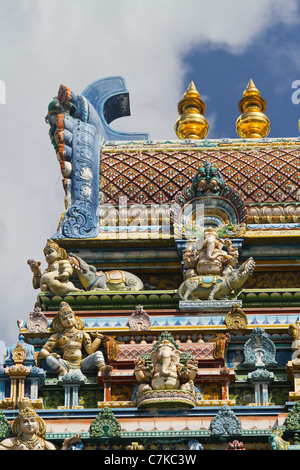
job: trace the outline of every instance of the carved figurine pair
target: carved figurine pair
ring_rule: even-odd
[[[141,280],[133,274],[126,271],[114,270],[107,272],[97,271],[95,267],[87,263],[78,256],[73,254],[68,256],[66,250],[62,249],[54,240],[48,239],[44,251],[45,259],[48,265],[44,272],[41,271],[41,262],[31,259],[27,261],[33,274],[33,288],[39,289],[43,292],[50,292],[57,295],[65,295],[72,292],[96,290],[100,291],[121,290],[127,290],[138,291],[143,288],[143,284]],[[74,270],[83,289],[77,288],[70,280]]]

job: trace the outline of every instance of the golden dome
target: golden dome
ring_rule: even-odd
[[[264,113],[266,106],[266,102],[261,96],[259,91],[254,84],[251,78],[243,94],[243,98],[239,102],[239,110],[241,114],[236,122],[236,131],[239,136],[243,138],[259,138],[266,137],[270,131],[270,122],[268,118]]]
[[[204,116],[205,112],[205,103],[201,100],[200,95],[192,81],[183,96],[182,100],[178,104],[178,112],[180,116],[175,124],[175,132],[180,139],[203,139],[207,135],[209,128],[208,122]]]

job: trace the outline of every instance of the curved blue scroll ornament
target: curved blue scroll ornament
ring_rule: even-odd
[[[60,164],[63,177],[63,184],[66,195],[65,199],[66,209],[64,213],[57,232],[52,238],[56,239],[75,238],[93,238],[97,236],[99,231],[99,197],[100,153],[102,141],[148,140],[150,136],[146,133],[126,133],[113,130],[109,125],[113,121],[118,118],[130,115],[129,96],[124,79],[120,77],[109,77],[97,81],[88,86],[81,95],[77,95],[67,87],[61,85],[57,97],[53,99],[49,105],[46,121],[50,126],[49,134]]]

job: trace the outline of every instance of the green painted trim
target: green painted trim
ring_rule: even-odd
[[[57,311],[59,306],[60,302],[65,301],[69,303],[71,307],[83,310],[116,309],[125,310],[129,308],[134,308],[138,303],[150,309],[169,308],[178,308],[179,297],[176,290],[154,290],[137,292],[127,291],[114,291],[103,293],[94,291],[88,292],[72,293],[64,296],[60,296],[49,293],[39,293],[39,299],[45,311]],[[300,307],[300,288],[288,288],[286,289],[246,289],[239,294],[238,299],[243,301],[243,308],[256,307],[285,306],[294,307]]]
[[[229,435],[225,434],[212,434],[210,430],[169,431],[138,431],[128,432],[124,431],[120,433],[120,436],[114,437],[105,437],[93,436],[89,433],[85,432],[81,433],[81,437],[83,441],[89,440],[93,442],[100,442],[109,440],[111,442],[115,440],[140,439],[151,439],[155,438],[159,439],[184,438],[223,438],[225,437],[229,439],[236,435],[232,434]],[[238,435],[246,438],[249,437],[267,437],[271,435],[273,431],[272,429],[251,429],[249,430],[242,430]],[[76,433],[45,433],[46,440],[62,440],[71,437]]]

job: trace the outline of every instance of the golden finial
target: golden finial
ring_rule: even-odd
[[[201,100],[200,95],[192,81],[183,96],[182,100],[178,104],[178,112],[180,116],[176,122],[175,127],[175,132],[180,139],[203,139],[207,135],[209,128],[208,122],[204,116],[205,112],[205,103]]]
[[[243,98],[239,102],[239,110],[241,114],[236,122],[236,131],[239,136],[243,138],[259,138],[266,137],[270,131],[270,122],[268,118],[264,113],[266,106],[266,102],[261,96],[252,79],[251,78],[243,94]]]

